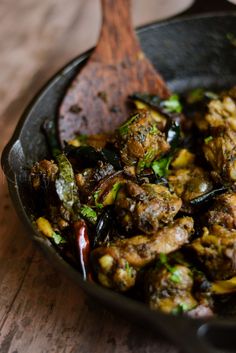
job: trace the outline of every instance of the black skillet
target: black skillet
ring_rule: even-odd
[[[172,340],[187,353],[217,353],[219,348],[236,353],[236,308],[232,306],[230,316],[215,318],[209,321],[188,319],[184,317],[177,317],[156,312],[151,312],[145,305],[103,288],[98,285],[82,281],[82,275],[63,260],[48,241],[41,237],[32,224],[31,219],[33,208],[29,185],[28,168],[35,162],[45,157],[48,153],[45,140],[41,130],[41,125],[45,118],[56,119],[58,106],[68,85],[73,77],[83,65],[90,53],[90,51],[75,59],[59,72],[41,91],[26,110],[18,125],[12,138],[4,150],[2,157],[2,165],[7,178],[10,193],[19,216],[25,224],[28,231],[47,256],[50,261],[73,278],[85,292],[111,309],[123,314],[127,319],[142,324],[145,329],[161,332]],[[143,49],[148,57],[164,77],[172,91],[182,92],[197,87],[220,89],[236,84],[236,51],[235,42],[232,38],[236,37],[236,12],[232,13],[203,15],[147,26],[138,31],[139,36]]]

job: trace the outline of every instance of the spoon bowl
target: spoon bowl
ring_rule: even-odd
[[[100,37],[96,47],[86,64],[74,79],[71,85],[67,91],[62,101],[59,112],[59,119],[58,123],[59,135],[61,143],[74,138],[79,133],[85,133],[85,130],[93,126],[97,132],[107,132],[112,130],[128,117],[129,112],[129,108],[126,102],[129,95],[136,91],[157,94],[163,98],[167,98],[170,93],[166,84],[161,77],[155,70],[152,64],[146,57],[131,26],[130,11],[130,0],[101,0],[103,12],[103,19]]]

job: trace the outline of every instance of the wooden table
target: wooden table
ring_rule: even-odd
[[[146,353],[150,352],[167,353],[175,353],[179,350],[159,337],[155,337],[128,323],[92,302],[76,285],[62,274],[57,272],[28,238],[10,202],[5,179],[1,171],[0,180],[0,295],[0,353],[73,353],[125,352]],[[71,58],[95,44],[99,28],[100,16],[98,0],[49,0],[45,1],[27,0],[1,0],[0,5],[0,112],[1,116],[0,125],[1,136],[0,145],[1,150],[8,140],[23,109],[44,82]],[[143,23],[144,18],[138,12],[134,14],[136,24]],[[194,10],[201,10],[204,5],[198,4]],[[145,19],[154,20],[150,12]],[[218,7],[211,0],[208,5]],[[146,9],[147,0],[143,4]],[[225,7],[233,6],[225,3]]]

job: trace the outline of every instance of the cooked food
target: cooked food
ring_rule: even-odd
[[[193,288],[194,282],[192,274],[190,269],[182,265],[176,265],[170,270],[164,266],[161,268],[156,268],[150,271],[147,275],[147,296],[150,307],[155,310],[159,309],[160,310],[167,313],[171,313],[181,311],[187,311],[197,307],[199,302],[194,298],[193,293]]]
[[[230,230],[231,229],[236,229],[236,193],[234,192],[228,192],[215,198],[214,202],[212,206],[206,214],[207,222],[208,225],[212,225],[216,224],[221,225],[225,228]]]
[[[170,192],[166,186],[158,184],[142,184],[141,186],[128,180],[119,191],[115,201],[115,207],[118,219],[127,231],[137,228],[138,230],[148,234],[152,234],[158,230],[163,225],[167,224],[172,221],[175,215],[177,214],[181,207],[182,203],[181,199],[175,194]]]
[[[187,243],[191,234],[193,231],[193,220],[189,217],[185,217],[176,220],[171,224],[161,229],[151,236],[143,235],[137,235],[128,239],[118,240],[105,246],[97,248],[91,252],[92,263],[96,271],[100,283],[107,287],[117,289],[121,291],[125,291],[135,285],[135,279],[139,270],[152,262],[160,256],[160,254],[168,254],[178,249],[183,245]]]
[[[37,161],[31,168],[30,177],[32,188],[32,195],[35,200],[35,226],[58,250],[62,257],[81,272],[85,280],[98,282],[105,287],[146,302],[152,310],[160,310],[168,314],[207,317],[217,314],[220,302],[226,302],[236,295],[236,87],[219,94],[201,91],[191,92],[181,98],[175,94],[165,101],[154,95],[135,93],[128,100],[133,103],[134,111],[129,118],[115,130],[108,134],[90,135],[79,134],[76,139],[66,142],[62,149],[56,142],[55,127],[45,122],[43,129],[52,155],[47,159]]]
[[[215,224],[209,228],[204,227],[202,236],[193,241],[189,247],[195,251],[199,260],[203,265],[209,277],[214,280],[228,279],[236,275],[236,230],[229,230],[224,227],[220,225]]]
[[[125,165],[134,165],[138,171],[150,166],[154,160],[159,158],[167,152],[170,148],[170,146],[165,137],[165,134],[160,131],[157,127],[157,123],[150,112],[147,110],[141,110],[135,114],[126,122],[118,128],[117,133],[116,142],[118,146],[121,159]]]

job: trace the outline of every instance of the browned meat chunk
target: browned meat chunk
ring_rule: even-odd
[[[165,135],[157,128],[155,120],[149,111],[142,110],[138,112],[119,128],[117,134],[117,144],[120,149],[120,154],[122,162],[126,165],[135,165],[139,171],[146,167],[149,167],[152,161],[159,158],[168,151],[170,147],[165,138]]]
[[[162,269],[158,269],[151,270],[147,276],[146,283],[146,288],[147,300],[151,309],[156,310],[160,310],[167,313],[172,313],[176,314],[191,310],[196,307],[198,303],[192,294],[193,285],[194,283],[192,274],[190,268],[178,264],[171,268],[162,267]]]
[[[128,239],[119,240],[109,246],[100,247],[92,251],[91,256],[91,261],[99,282],[106,287],[113,288],[119,291],[126,291],[135,284],[137,271],[156,259],[160,253],[167,254],[176,250],[188,242],[189,237],[193,230],[193,220],[189,217],[183,217],[185,218],[178,219],[171,224],[158,231],[156,234],[150,237],[143,235],[132,237]]]
[[[220,127],[228,127],[236,132],[236,86],[230,90],[222,93],[219,97],[211,100],[208,104],[207,109],[207,113],[204,115],[197,113],[195,117],[195,123],[199,129],[201,131],[206,133]]]
[[[52,161],[47,160],[43,160],[39,162],[38,162],[32,167],[30,176],[32,185],[35,190],[39,190],[41,188],[39,187],[44,187],[48,185],[51,183],[55,182],[57,173],[58,173],[58,166]]]
[[[236,105],[235,101],[236,101],[232,90],[227,93],[222,95],[219,99],[212,99],[208,105],[208,111],[205,117],[205,119],[207,122],[209,127],[212,128],[218,128],[218,127],[227,125],[231,130],[232,128],[235,132],[236,130]]]
[[[236,228],[236,193],[227,193],[225,194],[217,197],[214,203],[212,208],[207,212],[206,218],[208,225],[211,225],[218,224],[230,229]]]
[[[115,204],[118,217],[122,225],[128,230],[137,228],[147,234],[155,233],[161,225],[165,224],[173,220],[174,217],[180,209],[182,204],[181,199],[169,191],[168,188],[162,185],[150,184],[144,184],[140,186],[132,182],[128,181],[119,192]]]
[[[211,279],[216,280],[220,280],[227,279],[231,277],[236,275],[236,230],[229,230],[219,225],[214,225],[209,228],[204,227],[203,231],[203,235],[199,238],[193,241],[189,246],[196,254],[198,259],[202,264],[205,268],[207,273]]]
[[[207,160],[211,165],[214,171],[214,175],[217,181],[234,183],[236,180],[236,132],[228,128],[222,128],[216,132],[214,136],[209,140],[205,140],[203,147],[204,154]]]

